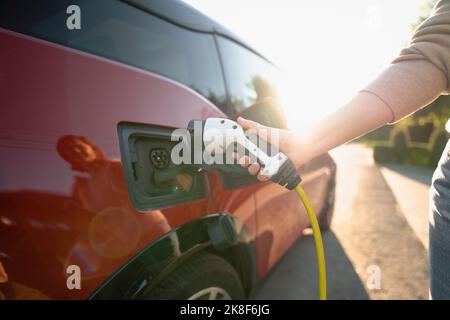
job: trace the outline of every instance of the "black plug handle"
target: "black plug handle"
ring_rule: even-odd
[[[302,180],[295,167],[292,161],[288,158],[281,166],[276,174],[272,176],[270,180],[279,184],[285,187],[289,190],[294,190],[297,186]]]

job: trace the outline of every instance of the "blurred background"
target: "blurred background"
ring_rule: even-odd
[[[432,105],[395,124],[383,127],[351,143],[332,151],[338,166],[335,209],[332,230],[324,234],[329,280],[329,297],[337,299],[428,299],[428,192],[433,171],[448,138],[445,125],[450,115],[450,96],[441,96]],[[282,0],[184,0],[242,36],[283,71],[282,89],[285,107],[291,129],[305,129],[319,119],[337,109],[368,83],[391,62],[408,42],[414,29],[430,14],[436,0],[342,0],[304,1]],[[262,285],[255,298],[289,299],[316,298],[316,278],[314,245],[311,235],[305,235],[295,244]]]

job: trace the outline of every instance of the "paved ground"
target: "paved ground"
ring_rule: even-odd
[[[328,271],[328,294],[330,299],[428,299],[428,273],[426,244],[426,214],[422,210],[426,205],[427,197],[426,182],[431,172],[419,172],[418,168],[388,167],[379,167],[373,163],[370,151],[358,144],[351,144],[335,150],[332,154],[338,165],[337,190],[337,200],[332,230],[324,234],[324,242]],[[309,233],[300,238],[268,276],[254,296],[257,299],[316,299],[317,293],[315,255],[313,239]],[[413,205],[406,200],[413,198]],[[408,210],[406,216],[401,209]]]
[[[394,195],[403,214],[423,245],[428,251],[428,208],[429,200],[428,193],[433,171],[431,168],[426,168],[417,166],[393,164],[387,164],[380,167],[380,168]]]

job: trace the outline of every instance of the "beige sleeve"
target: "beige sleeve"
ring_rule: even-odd
[[[399,56],[373,81],[363,91],[372,93],[382,100],[392,112],[392,123],[404,117],[429,104],[439,96],[450,92],[449,84],[450,64],[450,0],[439,0],[433,10],[432,15],[419,26],[415,31],[408,47],[402,50]]]

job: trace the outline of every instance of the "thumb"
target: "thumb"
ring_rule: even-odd
[[[257,133],[262,129],[269,129],[254,121],[250,120],[240,117],[238,117],[237,120],[238,123],[242,126],[245,131],[254,131],[252,132]]]
[[[246,132],[247,133],[253,133],[257,135],[265,140],[270,142],[271,138],[271,132],[272,128],[264,126],[257,122],[240,117],[239,118],[238,116],[237,121],[243,128]]]

